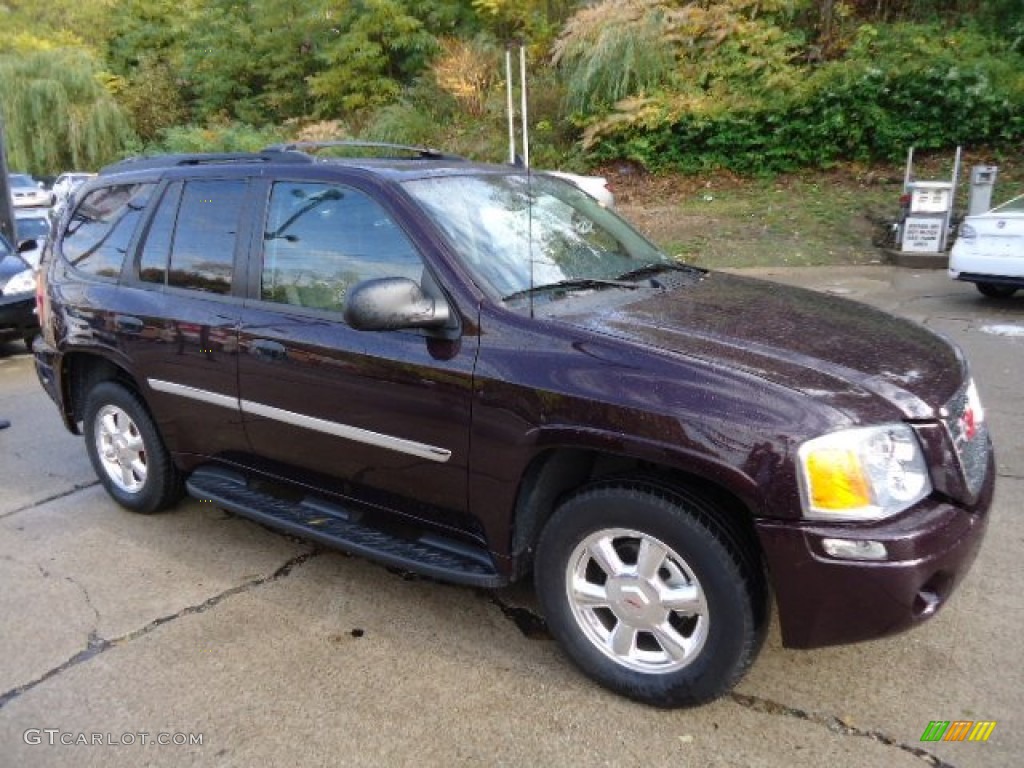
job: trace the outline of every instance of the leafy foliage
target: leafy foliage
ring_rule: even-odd
[[[829,63],[795,65],[791,87],[755,91],[741,78],[725,78],[732,88],[711,88],[714,98],[672,90],[655,98],[620,102],[614,114],[591,123],[586,137],[598,158],[627,157],[652,168],[674,168],[693,172],[722,167],[743,173],[774,173],[809,166],[826,167],[842,160],[896,160],[910,147],[937,148],[960,144],[1000,146],[1024,137],[1024,59],[1004,45],[967,30],[951,31],[937,25],[899,24],[879,28],[864,25],[843,58]]]
[[[843,161],[902,157],[908,147],[988,146],[995,152],[1017,150],[1024,133],[1024,3],[1017,0],[456,0],[148,0],[0,0],[1,96],[16,163],[36,172],[95,166],[137,145],[178,150],[256,147],[283,137],[352,135],[427,144],[491,160],[506,156],[504,48],[521,40],[529,47],[531,155],[536,164],[576,167],[627,157],[651,168],[726,169],[760,174]]]
[[[325,117],[336,116],[396,101],[401,94],[402,84],[421,72],[430,56],[436,51],[437,42],[419,19],[412,15],[401,0],[355,0],[331,31],[331,36],[318,56],[323,68],[309,79],[310,94],[316,98],[316,114]]]
[[[180,126],[171,128],[163,132],[161,140],[147,147],[147,152],[153,153],[247,152],[257,151],[272,144],[280,143],[287,138],[282,130],[274,127],[260,128],[236,122],[204,127],[194,126]]]
[[[125,148],[135,140],[128,118],[101,83],[95,61],[85,51],[73,49],[54,49],[19,55],[0,55],[0,105],[5,125],[8,164],[12,168],[38,173],[55,173],[71,168],[93,168],[117,159]]]

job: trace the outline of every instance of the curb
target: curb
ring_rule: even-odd
[[[896,266],[914,269],[931,269],[936,270],[948,268],[949,258],[948,252],[938,253],[927,253],[905,252],[889,249],[880,249],[883,255],[883,262]]]

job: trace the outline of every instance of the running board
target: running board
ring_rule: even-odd
[[[422,534],[415,538],[406,538],[366,524],[362,514],[316,497],[307,497],[297,501],[290,501],[250,487],[244,475],[220,468],[203,467],[192,473],[185,486],[191,496],[271,527],[394,567],[446,581],[480,587],[501,587],[508,582],[496,572],[492,560],[484,549],[439,536]]]

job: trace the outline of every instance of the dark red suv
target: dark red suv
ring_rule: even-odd
[[[613,213],[566,181],[512,167],[479,165],[424,149],[378,157],[327,158],[291,145],[253,154],[161,157],[120,163],[84,186],[45,253],[38,308],[44,332],[35,346],[38,374],[70,430],[83,433],[95,471],[113,498],[131,511],[154,513],[188,494],[269,525],[421,574],[470,585],[498,587],[531,574],[549,628],[583,671],[621,694],[662,706],[702,703],[731,688],[759,649],[774,594],[785,644],[799,648],[859,640],[907,628],[932,615],[946,601],[978,551],[994,489],[994,458],[978,393],[960,351],[922,327],[838,298],[685,266],[665,256]]]

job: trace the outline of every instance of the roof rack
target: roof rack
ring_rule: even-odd
[[[314,153],[324,149],[336,147],[359,149],[370,149],[387,150],[402,154],[390,156],[405,158],[411,155],[420,159],[465,161],[465,157],[444,153],[438,150],[426,147],[382,142],[355,140],[332,140],[315,142],[298,142],[273,145],[265,148],[262,152],[301,153]]]
[[[212,153],[176,154],[132,157],[102,168],[99,173],[104,174],[108,173],[180,166],[191,166],[240,163],[273,162],[309,163],[314,160],[304,153],[298,152],[286,153],[274,148],[269,148],[260,152]]]

